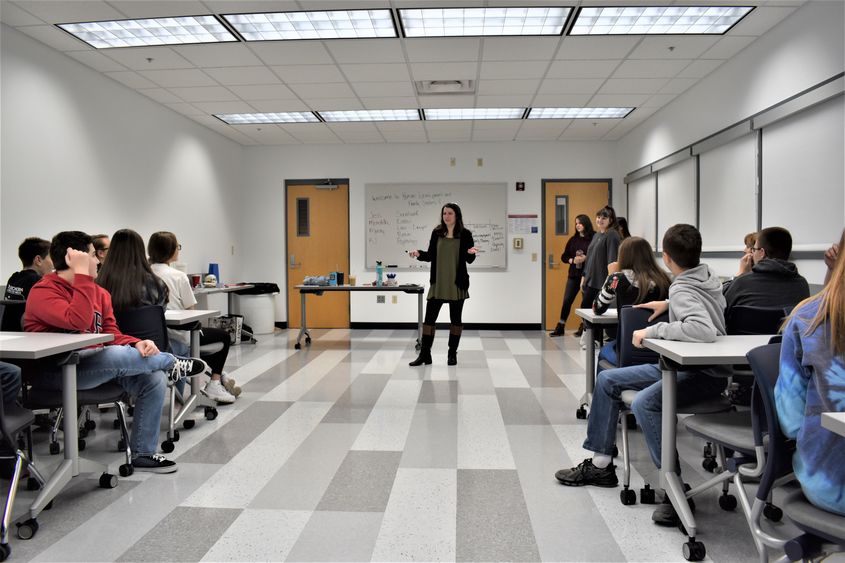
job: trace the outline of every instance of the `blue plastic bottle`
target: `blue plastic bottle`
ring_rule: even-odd
[[[383,271],[384,269],[381,261],[376,261],[376,285],[379,287],[383,286]]]

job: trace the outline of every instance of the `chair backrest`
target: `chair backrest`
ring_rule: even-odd
[[[626,304],[619,311],[619,319],[617,335],[617,343],[618,367],[651,363],[657,363],[660,356],[651,350],[635,348],[632,344],[632,338],[633,332],[659,322],[668,322],[668,313],[665,313],[649,323],[648,318],[653,314],[653,310],[636,308]]]
[[[151,305],[115,312],[115,318],[120,331],[124,334],[144,340],[152,340],[162,353],[170,349],[167,327],[163,307],[159,305]]]
[[[792,458],[795,448],[794,441],[787,438],[782,432],[777,413],[774,391],[778,379],[781,343],[772,343],[752,350],[746,355],[755,378],[755,383],[752,401],[752,422],[756,445],[763,445],[764,434],[768,436],[766,460],[766,464],[756,496],[761,500],[766,501],[777,479],[792,472]]]
[[[728,335],[749,335],[776,334],[779,330],[782,321],[784,317],[784,308],[768,308],[748,306],[733,306],[726,311],[726,329]]]
[[[26,305],[26,301],[16,300],[0,300],[0,331],[4,331],[19,332],[23,331],[23,317]]]

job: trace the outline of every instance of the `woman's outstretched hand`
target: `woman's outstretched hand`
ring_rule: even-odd
[[[476,247],[470,247],[467,252],[474,255],[478,253],[478,248]]]
[[[417,258],[419,255],[420,254],[418,250],[410,250],[409,252],[408,250],[408,255],[413,258]]]

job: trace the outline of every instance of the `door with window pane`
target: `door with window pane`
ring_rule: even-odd
[[[301,284],[306,276],[324,276],[334,271],[349,273],[349,198],[348,184],[325,185],[288,182],[286,186],[287,220],[288,325],[291,329],[300,327],[301,311],[300,293],[293,286]],[[349,292],[328,292],[321,296],[307,295],[307,323],[309,328],[349,328]]]
[[[575,217],[580,214],[588,215],[595,229],[595,213],[609,202],[610,181],[561,181],[544,181],[544,268],[545,284],[544,307],[544,325],[547,330],[554,329],[559,319],[569,269],[569,265],[561,262],[561,256],[568,240],[575,235]],[[575,309],[580,307],[582,297],[580,291],[573,305],[566,326],[567,330],[578,327],[579,320],[574,313]]]

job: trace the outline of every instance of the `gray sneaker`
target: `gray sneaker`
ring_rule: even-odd
[[[173,473],[177,471],[176,462],[166,459],[163,455],[157,454],[153,454],[148,456],[137,456],[132,462],[135,471],[142,471],[162,474]]]
[[[615,467],[612,463],[605,468],[597,468],[592,463],[592,459],[585,459],[582,463],[575,467],[568,469],[563,469],[556,472],[555,477],[561,483],[567,486],[578,486],[591,485],[610,488],[618,486],[618,479],[615,471]]]

